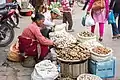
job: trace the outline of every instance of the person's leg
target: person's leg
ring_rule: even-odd
[[[111,25],[112,25],[113,38],[120,33],[118,32],[118,29],[116,23],[112,23]],[[117,18],[118,15],[117,13],[114,13],[115,19]],[[119,23],[118,23],[119,24]],[[119,26],[119,25],[118,26]]]
[[[99,41],[102,41],[103,39],[104,27],[104,23],[99,23],[99,32],[100,38],[99,36]]]
[[[94,33],[95,27],[95,25],[91,26],[91,32]]]
[[[100,37],[103,37],[104,29],[104,23],[99,23],[99,31]]]
[[[68,26],[68,30],[72,30],[73,23],[72,16],[70,12],[67,12],[66,17],[69,25]]]
[[[66,18],[66,14],[67,13],[63,12],[63,23],[66,23],[67,19]]]
[[[83,10],[85,10],[89,2],[89,0],[87,0],[84,5],[82,9]]]
[[[118,29],[120,35],[120,15],[119,13],[118,22]]]

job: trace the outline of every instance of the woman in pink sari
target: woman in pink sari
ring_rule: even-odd
[[[99,32],[100,36],[99,37],[99,41],[102,41],[103,40],[104,26],[105,22],[107,21],[109,10],[109,0],[103,0],[105,2],[99,5],[105,4],[103,9],[99,9],[94,11],[93,8],[95,1],[99,1],[97,0],[90,0],[89,6],[87,10],[87,12],[88,14],[91,9],[91,14],[95,22],[99,23]],[[91,32],[94,33],[95,27],[95,25],[91,27]],[[101,1],[102,1],[102,0],[101,0]]]
[[[43,15],[38,13],[36,15],[35,13],[34,21],[35,22],[33,22],[26,28],[24,30],[20,36],[18,37],[19,41],[19,47],[20,53],[24,53],[25,56],[32,56],[39,57],[40,60],[44,59],[44,57],[48,54],[49,50],[48,46],[50,46],[54,44],[54,42],[46,38],[41,34],[40,30],[42,29],[44,20],[45,19]]]

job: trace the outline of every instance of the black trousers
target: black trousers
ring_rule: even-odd
[[[73,24],[72,17],[71,13],[69,12],[63,12],[63,23],[67,23],[67,21],[69,25],[68,26],[68,30],[72,29]]]

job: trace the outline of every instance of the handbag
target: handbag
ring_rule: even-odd
[[[114,15],[113,10],[109,12],[108,19],[108,24],[112,24],[117,22],[116,21]]]

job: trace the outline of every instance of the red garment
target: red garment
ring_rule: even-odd
[[[49,47],[49,45],[53,45],[53,41],[50,40],[46,38],[42,35],[40,31],[41,27],[38,27],[36,23],[34,22],[31,24],[26,28],[24,30],[21,36],[24,37],[29,38],[35,40],[37,40],[40,44],[44,45],[48,45]]]
[[[40,29],[42,28],[40,28],[35,24],[37,23],[33,23],[31,24],[23,31],[22,35],[18,37],[19,41],[19,49],[21,53],[25,53],[26,56],[38,56],[37,47],[37,46],[39,43],[41,48],[40,51],[41,51],[40,54],[40,58],[42,58],[42,59],[47,55],[49,50],[48,47],[48,46],[53,44],[53,42],[52,41],[47,39],[41,34]]]
[[[38,55],[37,48],[38,50],[37,45],[40,44],[36,41],[34,41],[31,39],[24,38],[20,36],[18,37],[19,39],[19,50],[21,53],[25,53],[25,56],[38,56]],[[40,59],[42,59],[47,55],[49,51],[48,46],[42,45],[40,45],[40,49],[41,47],[40,52],[41,50],[40,55]]]

